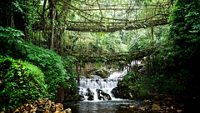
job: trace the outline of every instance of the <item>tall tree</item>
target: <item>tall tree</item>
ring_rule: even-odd
[[[200,55],[199,51],[200,49],[200,6],[200,0],[177,0],[173,8],[172,13],[170,17],[171,28],[170,31],[170,38],[173,42],[174,46],[173,45],[174,53],[174,60],[175,68],[174,66],[178,76],[178,73],[181,77],[185,77],[189,79],[186,80],[186,86],[187,92],[186,90],[186,95],[188,98],[189,102],[186,103],[191,104],[192,109],[190,110],[195,110],[196,106],[196,110],[200,99],[199,96],[200,89],[199,85],[200,77],[198,73],[199,73],[199,69],[198,65],[200,64],[200,59],[199,61]]]
[[[1,2],[0,7],[0,26],[7,27],[14,27],[20,30],[25,31],[25,19],[23,17],[24,15],[23,14],[19,9],[23,10],[20,7],[19,2],[16,0],[7,0],[3,2]]]

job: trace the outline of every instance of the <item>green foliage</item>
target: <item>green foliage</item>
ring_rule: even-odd
[[[31,100],[35,100],[39,98],[43,98],[43,97],[47,96],[47,90],[44,79],[44,75],[42,71],[37,67],[27,62],[24,62],[20,60],[15,60],[11,58],[7,57],[4,57],[0,56],[0,89],[1,87],[0,94],[0,101],[1,111],[3,108],[7,109],[11,109],[15,108],[23,103]]]
[[[49,91],[51,94],[55,94],[56,88],[57,90],[58,85],[65,84],[67,85],[68,83],[64,82],[69,79],[69,76],[66,75],[66,72],[63,65],[61,57],[52,51],[50,50],[40,48],[29,43],[24,42],[20,44],[18,43],[16,48],[18,52],[19,55],[17,56],[22,56],[23,59],[31,62],[41,68],[45,75],[45,81],[48,86]],[[14,55],[13,57],[15,57]]]
[[[125,75],[122,81],[119,81],[118,85],[119,89],[123,90],[123,92],[126,98],[131,98],[145,97],[147,94],[148,89],[144,89],[146,88],[142,87],[146,85],[144,84],[142,76],[138,74],[131,72],[130,72],[126,75]],[[130,93],[133,96],[131,97],[130,97]]]
[[[38,13],[40,10],[40,5],[39,5],[41,1],[39,0],[24,0],[26,1],[20,0],[14,0],[11,2],[12,6],[11,4],[12,8],[11,6],[13,12],[16,12],[22,15],[22,17],[25,21],[26,26],[24,27],[26,27],[26,31],[24,31],[28,33],[32,30],[33,26],[33,24],[34,24],[39,21],[38,20],[39,15]]]
[[[199,6],[200,4],[198,0],[194,0],[193,2],[186,3],[188,2],[177,0],[177,1],[174,7],[173,8],[172,13],[170,17],[170,21],[172,26],[171,27],[170,31],[171,31],[170,35],[175,44],[176,45],[184,49],[186,49],[182,47],[186,45],[191,46],[187,44],[189,44],[194,43],[200,40],[198,34],[200,31],[200,16],[199,12],[200,10]]]
[[[150,90],[150,92],[158,93],[163,94],[171,94],[173,95],[182,94],[185,89],[184,82],[183,80],[176,80],[178,79],[172,76],[170,77],[163,75],[154,75],[156,76],[151,76],[147,78],[145,78],[145,80],[148,85],[145,87]]]
[[[178,79],[178,78],[171,76],[171,77],[163,75],[147,76],[141,75],[137,75],[131,72],[130,72],[126,75],[125,75],[122,81],[119,81],[118,87],[123,91],[124,95],[128,97],[129,99],[130,97],[130,93],[134,96],[130,98],[132,98],[145,98],[150,94],[148,93],[166,94],[182,94],[185,89],[184,82],[187,78],[183,78],[185,77],[184,75],[180,75],[179,77],[181,76],[183,77]],[[186,72],[185,74],[187,74]]]
[[[76,86],[74,81],[75,80],[71,81],[68,80],[72,79],[75,75],[73,71],[74,70],[70,70],[70,66],[74,66],[69,63],[72,63],[73,58],[70,59],[70,58],[65,59],[65,63],[66,61],[67,63],[65,68],[62,59],[59,55],[54,52],[50,50],[41,48],[34,45],[25,41],[21,40],[17,40],[10,43],[3,43],[7,46],[3,46],[0,50],[1,50],[0,53],[1,54],[5,56],[7,55],[17,59],[22,59],[31,62],[35,65],[39,67],[45,75],[45,83],[47,84],[48,92],[52,95],[51,99],[52,98],[55,96],[57,87],[59,86],[74,87]]]
[[[135,94],[139,96],[144,96],[150,92],[161,94],[161,93],[168,94],[178,94],[180,95],[188,91],[187,94],[199,96],[199,93],[195,93],[200,89],[193,86],[198,86],[199,80],[198,70],[199,69],[195,66],[200,64],[199,60],[200,54],[199,55],[200,39],[199,35],[200,31],[199,29],[200,21],[200,8],[198,7],[200,4],[199,0],[189,1],[177,0],[174,6],[173,5],[172,13],[169,20],[171,24],[169,31],[170,31],[168,36],[166,31],[168,31],[166,28],[159,29],[155,31],[154,40],[145,39],[144,37],[152,37],[147,32],[146,35],[140,34],[134,34],[134,36],[138,36],[139,39],[132,39],[134,40],[130,48],[131,51],[134,51],[138,49],[145,48],[151,44],[148,42],[153,42],[153,44],[159,47],[152,56],[152,58],[148,62],[153,65],[149,70],[153,72],[152,75],[144,76],[140,76],[140,79],[135,79],[135,75],[134,77],[133,74],[127,74],[121,82],[119,82],[119,87],[122,87],[122,89],[126,89],[125,93],[129,92]],[[170,37],[168,39],[166,37]]]
[[[187,86],[188,93],[192,94],[193,95],[200,95],[197,93],[195,93],[200,91],[200,88],[197,87],[193,88],[193,86],[198,86],[199,82],[200,79],[198,74],[199,70],[198,68],[197,68],[200,63],[199,61],[200,53],[199,55],[200,43],[200,35],[199,37],[200,31],[200,5],[200,1],[198,0],[189,1],[185,0],[177,0],[173,7],[172,13],[170,16],[170,22],[171,26],[170,31],[170,39],[173,43],[173,48],[172,52],[173,54],[174,66],[176,75],[185,75],[181,77],[186,78],[188,77],[183,77],[189,75],[190,77],[185,81],[187,81],[185,85],[186,86]]]
[[[11,27],[7,27],[5,28],[1,26],[0,27],[0,39],[3,40],[5,38],[11,38],[13,40],[20,39],[21,36],[25,36],[24,35],[22,32]]]
[[[66,83],[65,82],[69,84],[62,84],[66,87],[64,88],[69,88],[75,90],[76,90],[77,86],[76,80],[77,76],[77,74],[75,70],[76,66],[75,63],[76,65],[76,59],[72,56],[66,56],[62,58],[63,64],[66,71],[66,73],[69,78],[68,80],[62,82]]]
[[[1,43],[0,53],[5,54],[3,53],[7,54],[5,53],[10,53],[13,51],[9,50],[13,48],[12,45],[13,43],[20,42],[22,36],[24,36],[24,33],[23,35],[22,31],[14,29],[15,28],[9,27],[4,27],[0,26],[0,45]]]
[[[162,93],[175,94],[183,94],[198,95],[200,94],[194,93],[200,90],[196,86],[194,89],[193,87],[198,85],[199,77],[198,72],[198,68],[195,66],[200,64],[199,60],[200,54],[199,55],[200,39],[199,35],[200,31],[199,29],[200,21],[200,16],[199,12],[200,10],[199,6],[200,4],[199,0],[190,1],[182,0],[177,0],[173,7],[169,18],[170,26],[169,34],[168,38],[165,42],[160,45],[160,49],[154,53],[154,58],[151,63],[154,65],[152,69],[154,72],[150,77],[145,78],[145,82],[149,84],[145,87],[152,92]]]
[[[197,52],[199,49],[200,42],[199,44],[200,39],[199,35],[200,31],[200,13],[199,15],[200,10],[199,6],[200,4],[199,0],[195,0],[191,2],[189,2],[177,0],[176,5],[175,3],[174,9],[171,16],[171,22],[170,37],[171,39],[174,43],[174,49],[176,52],[175,57],[179,60],[183,60],[186,62],[182,62],[180,66],[186,66],[187,61],[189,61],[192,57],[196,57],[198,56]],[[182,56],[186,54],[188,55],[184,56]]]

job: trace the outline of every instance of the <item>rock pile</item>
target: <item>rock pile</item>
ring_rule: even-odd
[[[70,108],[66,109],[64,109],[62,104],[61,103],[57,103],[50,101],[52,100],[44,99],[40,99],[32,103],[22,104],[24,105],[22,105],[13,112],[16,113],[72,113],[71,109]]]
[[[169,97],[165,98],[157,100],[143,100],[140,104],[134,105],[130,105],[129,108],[130,108],[134,111],[136,111],[140,113],[183,113],[184,111],[184,104],[175,102],[176,101],[172,98]]]

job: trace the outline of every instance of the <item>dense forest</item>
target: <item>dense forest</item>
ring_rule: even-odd
[[[200,90],[199,84],[200,80],[199,72],[200,56],[200,0],[7,0],[0,3],[0,111],[5,112],[23,112],[19,107],[28,103],[39,103],[45,101],[57,105],[56,111],[63,113],[72,111],[63,111],[57,108],[66,102],[81,101],[81,95],[79,95],[78,88],[80,84],[80,78],[91,78],[91,73],[98,75],[104,78],[108,77],[107,69],[122,70],[127,67],[128,73],[118,82],[117,87],[112,90],[113,94],[118,97],[133,100],[141,99],[145,103],[147,99],[157,100],[153,101],[152,110],[156,112],[160,112],[162,105],[155,102],[168,98],[173,99],[173,103],[181,103],[180,108],[176,108],[174,113],[180,112],[193,113],[198,110]],[[131,65],[134,61],[141,61],[141,64]],[[41,112],[36,110],[31,112]]]

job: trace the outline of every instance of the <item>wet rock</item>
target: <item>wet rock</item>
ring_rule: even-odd
[[[175,110],[178,112],[176,113],[182,113],[184,111],[180,109]]]
[[[22,105],[18,108],[16,110],[15,109],[13,113],[71,113],[71,109],[69,108],[64,110],[63,105],[60,103],[56,103],[51,101],[47,99],[40,99],[32,103],[27,103]]]
[[[96,89],[99,101],[100,100],[111,100],[111,96],[107,93],[106,94],[103,90],[99,89]]]
[[[128,107],[134,110],[134,111],[138,111],[140,113],[140,112],[149,113],[153,113],[151,112],[156,113],[181,113],[185,112],[184,105],[183,103],[180,103],[180,100],[176,100],[176,98],[172,97],[174,98],[170,97],[156,96],[154,99],[154,97],[146,99],[142,101],[140,101],[142,102],[136,105],[132,105]]]
[[[160,105],[156,104],[153,104],[152,107],[152,111],[157,111],[161,110],[161,109]]]
[[[64,111],[67,113],[72,113],[72,110],[69,108]]]
[[[120,93],[118,87],[114,87],[116,88],[113,88],[111,92],[114,96],[115,98],[119,98],[120,97]]]
[[[143,100],[143,102],[147,104],[149,103],[150,105],[151,101],[147,99]]]
[[[111,92],[115,98],[120,98],[127,99],[131,99],[135,98],[135,94],[134,93],[129,91],[125,88],[118,87],[114,87],[116,88],[113,88]]]
[[[94,92],[92,92],[88,87],[87,91],[86,96],[88,96],[88,100],[94,100]]]
[[[135,108],[137,106],[135,105],[129,105],[129,108]]]
[[[138,72],[139,72],[144,75],[147,75],[148,73],[148,72],[145,66],[141,66],[141,68],[140,66]]]
[[[82,95],[81,94],[79,100],[81,101],[85,100],[84,96]]]

